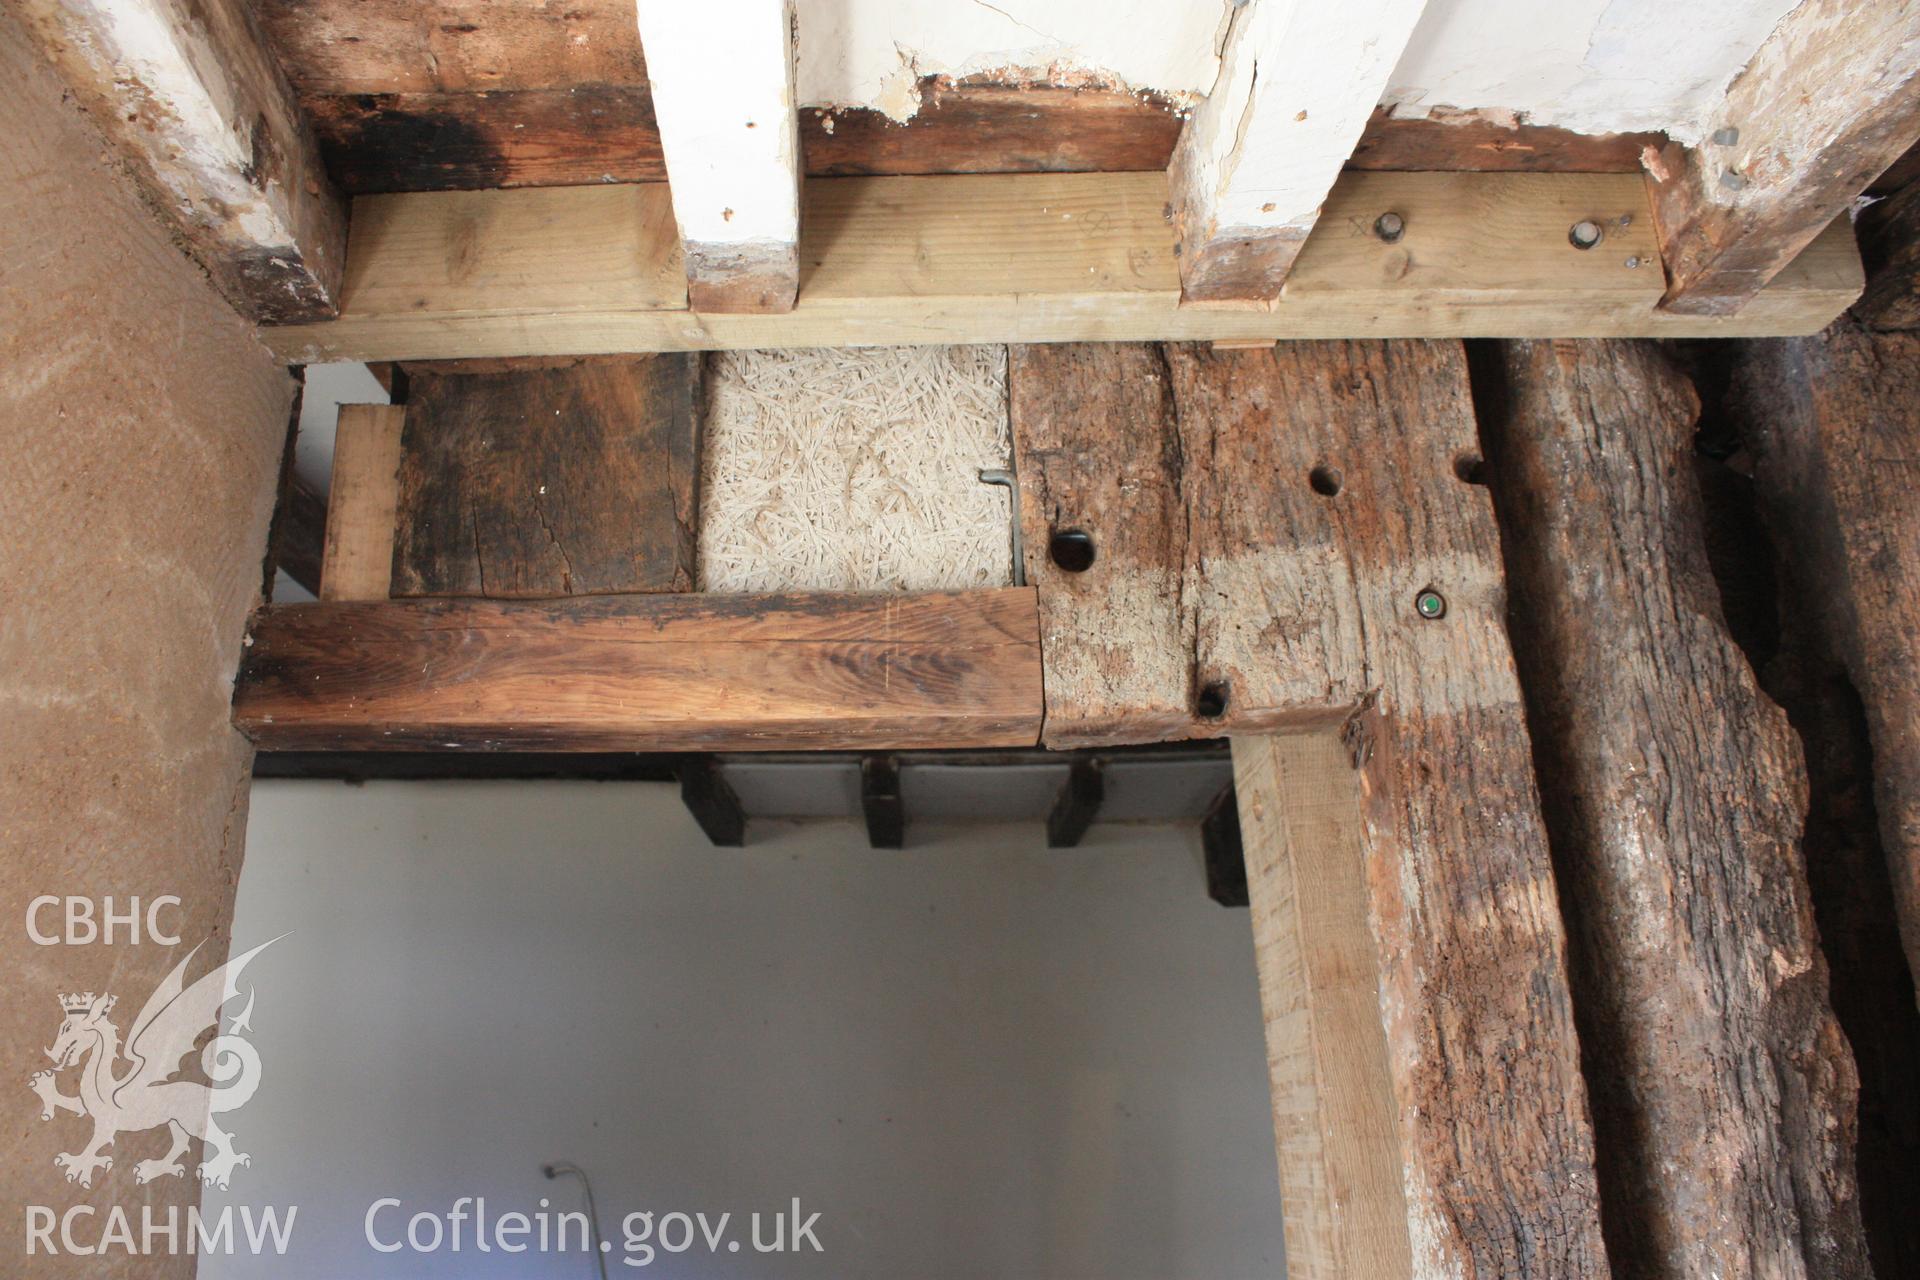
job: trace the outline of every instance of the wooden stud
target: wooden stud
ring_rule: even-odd
[[[326,526],[325,553],[320,598],[327,601],[377,601],[390,597],[405,411],[404,406],[350,404],[339,406]]]
[[[1698,405],[1688,383],[1646,344],[1505,343],[1489,356],[1485,421],[1515,605],[1511,616],[1572,946],[1574,991],[1592,1093],[1612,1264],[1625,1275],[1684,1276],[1869,1275],[1854,1172],[1856,1074],[1829,999],[1800,846],[1807,787],[1799,741],[1726,630],[1707,558],[1702,505],[1689,460]]]
[[[358,201],[344,315],[330,324],[273,327],[262,337],[289,361],[415,359],[798,346],[1378,336],[1728,336],[1816,332],[1856,299],[1863,281],[1848,225],[1837,223],[1735,318],[1696,318],[1657,311],[1662,282],[1643,181],[1628,174],[1348,173],[1332,191],[1316,233],[1292,270],[1284,303],[1269,312],[1183,307],[1162,174],[1063,174],[821,179],[809,181],[802,253],[809,287],[789,314],[730,315],[690,313],[667,191],[644,185],[360,197]],[[1569,243],[1569,227],[1588,218],[1611,224],[1601,249],[1582,253]],[[1367,231],[1386,210],[1405,218],[1404,238],[1388,244]]]
[[[1265,1024],[1289,1280],[1330,1280],[1364,1276],[1395,1280],[1415,1275],[1396,1108],[1386,1034],[1382,1026],[1380,960],[1373,943],[1360,784],[1352,760],[1333,734],[1240,738],[1234,741],[1235,787]]]
[[[234,723],[263,749],[658,750],[906,749],[911,747],[1031,746],[1038,738],[1041,703],[1036,607],[1031,589],[913,595],[609,595],[540,602],[464,600],[270,606],[256,614],[235,692]]]
[[[206,0],[189,6],[176,0],[7,0],[68,86],[228,301],[247,318],[266,323],[324,319],[336,313],[346,253],[347,208],[329,182],[316,141],[244,0]]]
[[[1912,477],[1920,467],[1920,333],[1873,334],[1844,323],[1816,338],[1750,347],[1736,367],[1739,410],[1759,459],[1755,482],[1785,554],[1800,566],[1799,578],[1815,588],[1788,606],[1809,617],[1828,649],[1843,661],[1862,702],[1872,743],[1875,804],[1892,883],[1892,894],[1911,975],[1920,979],[1920,621],[1920,513],[1912,497]]]
[[[1868,278],[1865,292],[1852,313],[1868,325],[1879,330],[1920,330],[1920,181],[1862,212],[1857,224]]]
[[[791,0],[741,0],[722,6],[689,5],[680,0],[638,0],[639,28],[648,59],[653,101],[683,247],[689,300],[693,310],[709,314],[791,311],[798,286],[800,149],[794,93],[792,44],[794,21]]]
[[[410,390],[401,468],[393,594],[397,596],[462,596],[501,599],[626,592],[692,591],[696,570],[700,358],[691,354],[524,361],[518,368],[475,368],[484,362],[405,365]]]
[[[1647,165],[1669,286],[1662,306],[1672,312],[1707,317],[1739,312],[1920,136],[1920,0],[1805,0],[1785,16],[1730,87],[1698,146],[1649,151]]]
[[[1425,0],[1350,0],[1344,5],[1302,4],[1287,0],[1254,0],[1231,7],[1217,82],[1185,125],[1168,172],[1184,302],[1270,306],[1276,300],[1334,184],[1382,97],[1390,74],[1424,7]]]

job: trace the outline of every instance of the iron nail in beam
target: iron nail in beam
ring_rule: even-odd
[[[1011,545],[1013,564],[1013,586],[1026,587],[1024,572],[1024,555],[1021,525],[1021,509],[1019,485],[1016,473],[1010,468],[1000,469],[981,469],[978,473],[979,480],[985,484],[1006,487],[1010,492]]]

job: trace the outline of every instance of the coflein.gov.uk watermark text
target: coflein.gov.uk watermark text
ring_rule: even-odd
[[[577,1211],[549,1212],[545,1198],[532,1214],[511,1211],[490,1217],[484,1197],[460,1197],[443,1213],[420,1211],[407,1215],[400,1199],[386,1196],[371,1203],[363,1220],[367,1244],[380,1253],[499,1252],[503,1253],[590,1251],[593,1247],[588,1216]],[[822,1213],[802,1214],[801,1202],[795,1197],[788,1211],[752,1212],[742,1224],[730,1213],[635,1211],[621,1219],[620,1241],[602,1240],[598,1248],[611,1254],[618,1247],[623,1265],[645,1268],[661,1253],[681,1254],[700,1246],[714,1254],[742,1252],[743,1240],[755,1253],[825,1252],[815,1230]]]

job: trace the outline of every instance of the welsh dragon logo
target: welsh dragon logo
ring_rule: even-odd
[[[33,1075],[28,1083],[41,1100],[43,1121],[62,1111],[93,1118],[92,1140],[78,1152],[53,1157],[69,1181],[90,1188],[96,1170],[112,1170],[114,1158],[104,1153],[120,1134],[166,1127],[172,1145],[162,1158],[139,1160],[134,1167],[136,1183],[185,1174],[182,1158],[192,1137],[204,1143],[198,1175],[203,1182],[225,1190],[235,1167],[251,1163],[214,1118],[243,1106],[257,1089],[261,1068],[257,1050],[238,1033],[249,1030],[253,991],[238,1015],[230,1016],[227,1033],[214,1035],[201,1054],[201,1067],[214,1085],[176,1078],[183,1059],[207,1030],[217,1031],[222,1009],[238,995],[236,984],[243,968],[276,938],[214,969],[183,990],[184,974],[197,945],[153,991],[128,1031],[123,1049],[119,1028],[110,1019],[117,997],[89,992],[59,997],[64,1018],[53,1046],[45,1051],[55,1066]],[[77,1097],[60,1093],[57,1074],[78,1064],[80,1071]]]

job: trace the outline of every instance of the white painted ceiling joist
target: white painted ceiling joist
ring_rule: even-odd
[[[683,0],[637,0],[638,22],[676,217],[684,247],[690,304],[695,311],[729,313],[791,310],[797,289],[800,153],[793,81],[793,18],[790,0],[734,0],[725,4],[690,4]]]
[[[1218,82],[1187,123],[1173,157],[1171,175],[1184,300],[1192,302],[1272,302],[1319,216],[1320,207],[1358,141],[1424,8],[1425,0],[1250,0],[1235,11],[1226,39]]]

